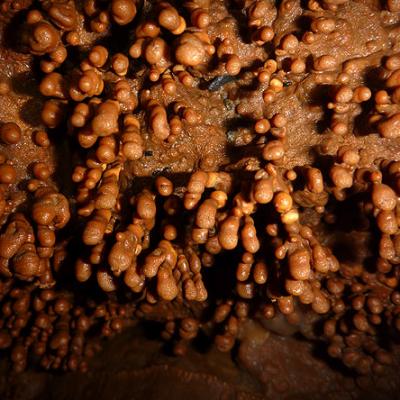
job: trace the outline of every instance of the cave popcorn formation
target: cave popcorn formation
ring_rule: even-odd
[[[27,67],[35,66],[29,89],[39,107],[40,120],[32,124],[12,113],[15,82],[11,78],[21,70],[20,60],[11,57],[6,71],[0,71],[0,106],[9,108],[0,127],[0,210],[2,225],[0,240],[0,349],[7,349],[15,371],[23,371],[32,357],[44,368],[87,371],[87,360],[100,349],[102,337],[109,337],[142,320],[155,320],[163,324],[162,339],[173,342],[175,354],[181,355],[200,332],[213,337],[218,350],[227,351],[245,341],[250,319],[269,330],[276,318],[283,318],[306,338],[321,343],[328,354],[359,374],[383,374],[392,361],[391,344],[400,332],[399,260],[400,124],[400,2],[389,0],[381,7],[373,2],[337,0],[282,1],[277,5],[268,0],[196,1],[177,2],[120,0],[51,1],[7,0],[1,4],[1,23],[6,27],[2,40],[8,40],[7,26],[15,24],[12,42]],[[16,152],[33,147],[38,158],[27,160]]]

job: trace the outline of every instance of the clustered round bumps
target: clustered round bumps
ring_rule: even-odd
[[[38,61],[40,71],[37,89],[44,101],[41,111],[42,128],[31,133],[33,144],[47,150],[60,135],[70,144],[72,171],[70,178],[74,193],[60,193],[54,166],[38,160],[31,167],[25,206],[17,210],[7,208],[7,199],[20,180],[14,160],[0,154],[0,213],[3,223],[0,239],[0,349],[8,349],[16,371],[26,368],[29,353],[36,355],[44,368],[87,370],[87,358],[100,348],[100,337],[109,337],[138,320],[154,319],[164,324],[162,338],[173,341],[176,355],[184,354],[186,346],[202,330],[213,337],[220,351],[230,351],[241,336],[241,325],[252,318],[267,329],[279,313],[290,325],[299,326],[312,314],[317,316],[309,322],[323,327],[311,336],[324,344],[328,355],[361,374],[382,373],[393,358],[383,342],[400,333],[400,202],[400,162],[380,156],[367,160],[356,136],[356,121],[362,116],[370,130],[386,141],[400,138],[400,54],[383,58],[379,70],[379,83],[370,87],[359,75],[367,66],[340,51],[322,55],[318,46],[326,40],[340,43],[348,41],[349,24],[341,17],[347,1],[310,0],[303,9],[297,1],[283,0],[278,7],[268,0],[234,0],[231,5],[241,12],[248,37],[241,39],[237,24],[221,1],[198,0],[144,2],[133,0],[85,0],[79,8],[74,0],[29,2],[7,1],[0,7],[4,18],[23,9],[25,18],[19,37],[20,47]],[[295,98],[295,90],[329,88],[316,115],[327,120],[315,157],[301,163],[293,155],[293,113],[276,106],[288,93]],[[346,259],[336,253],[335,236],[355,232],[370,252]],[[25,133],[14,121],[4,121],[0,127],[0,139],[5,148],[18,146]],[[288,32],[283,22],[307,14],[307,22],[301,31]],[[198,151],[193,143],[202,135],[210,140]],[[396,1],[388,1],[385,13],[400,11]],[[12,90],[0,80],[0,96]],[[232,147],[232,159],[222,149]],[[371,54],[379,43],[369,43]]]

